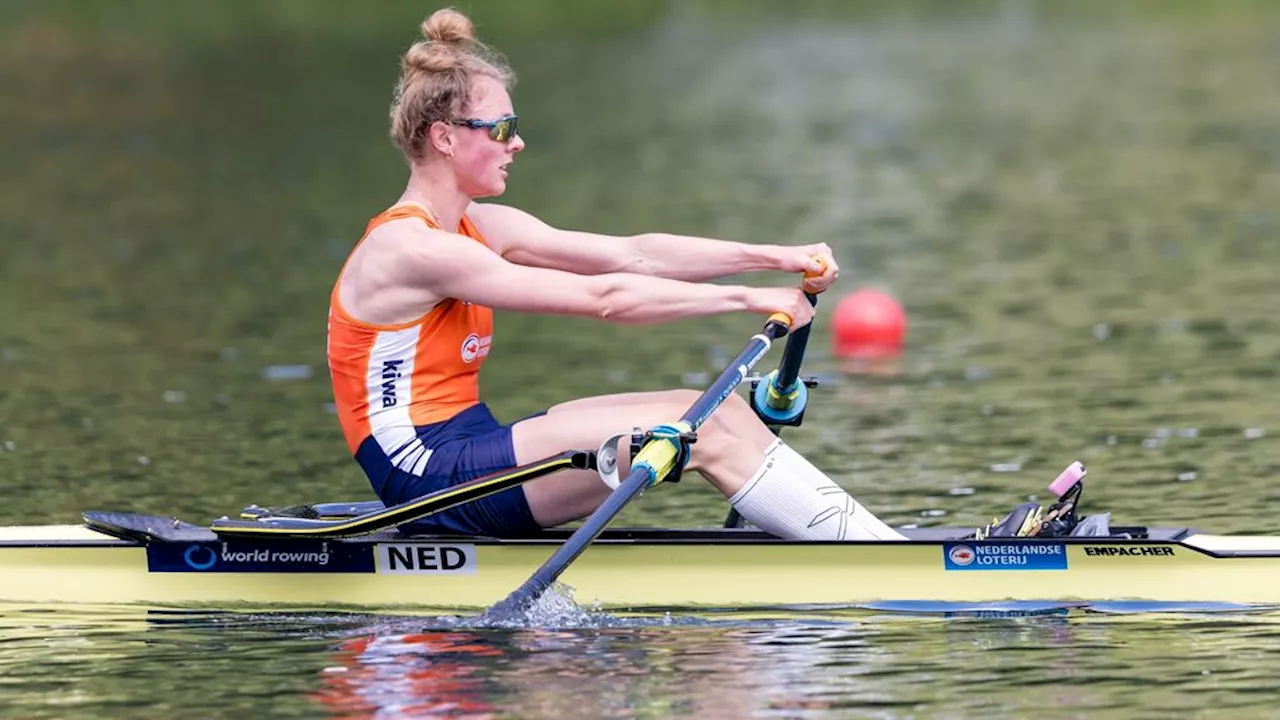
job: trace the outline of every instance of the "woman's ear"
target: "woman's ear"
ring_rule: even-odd
[[[452,158],[454,155],[454,135],[451,127],[447,124],[440,121],[432,123],[428,131],[428,141],[435,150],[447,158]]]

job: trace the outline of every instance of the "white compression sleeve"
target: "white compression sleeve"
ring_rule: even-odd
[[[766,452],[769,456],[778,458],[781,463],[796,476],[815,487],[821,492],[833,493],[832,487],[844,491],[823,472],[779,438]],[[907,538],[886,524],[855,499],[850,498],[854,505],[857,521],[865,531],[882,540],[898,540]]]
[[[774,445],[763,464],[744,486],[730,499],[730,503],[746,519],[764,531],[782,538],[800,540],[886,540],[903,538],[868,511],[834,483],[822,476],[823,484],[814,484],[796,473],[787,454],[776,451],[786,445]]]

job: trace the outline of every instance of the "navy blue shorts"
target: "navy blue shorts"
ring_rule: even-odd
[[[376,494],[388,506],[402,503],[441,489],[517,466],[510,425],[501,425],[483,402],[461,412],[448,420],[415,428],[417,436],[431,453],[420,476],[397,467],[373,437],[366,438],[357,450],[356,459],[368,477]],[[534,534],[541,529],[533,517],[522,487],[518,486],[449,509],[400,528],[406,532],[423,533],[457,533],[498,537],[519,537]]]

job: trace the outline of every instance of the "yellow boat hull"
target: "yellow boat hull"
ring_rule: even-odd
[[[992,603],[1011,601],[1095,602],[1131,600],[1158,603],[1231,603],[1280,605],[1280,538],[1216,536],[1186,531],[1177,539],[1126,540],[1090,539],[970,542],[927,538],[902,542],[836,543],[785,542],[751,531],[637,531],[609,531],[561,576],[578,603],[609,608],[761,608],[810,605],[852,606],[901,601]],[[0,527],[0,601],[21,603],[134,604],[206,606],[485,608],[521,584],[554,550],[564,534],[523,541],[386,535],[335,541],[225,541],[193,533],[176,539],[117,537],[81,526]]]

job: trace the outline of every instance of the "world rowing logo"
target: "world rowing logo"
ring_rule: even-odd
[[[971,564],[975,558],[975,553],[969,546],[963,545],[956,545],[950,549],[948,556],[951,562],[959,566],[966,566]]]
[[[187,566],[193,569],[202,571],[211,569],[217,562],[217,553],[211,548],[197,544],[193,544],[188,546],[183,554],[183,559]]]

